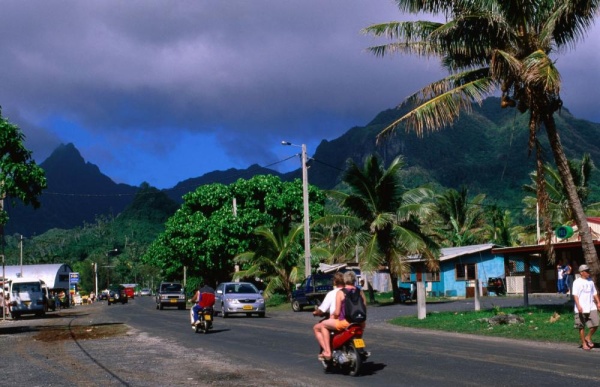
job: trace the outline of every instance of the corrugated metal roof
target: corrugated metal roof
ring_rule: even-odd
[[[442,261],[453,259],[458,257],[472,254],[484,251],[490,250],[495,247],[500,247],[496,245],[491,243],[487,244],[483,244],[457,247],[443,248],[440,251],[440,256],[439,260]],[[419,255],[414,255],[407,257],[407,262],[416,262],[423,261],[423,258]]]

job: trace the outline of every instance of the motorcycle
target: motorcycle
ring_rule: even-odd
[[[197,333],[201,332],[205,334],[212,328],[213,322],[214,311],[212,307],[206,307],[198,313],[198,322],[191,328]],[[190,309],[191,319],[193,319],[193,310]]]
[[[341,370],[344,374],[348,374],[352,376],[356,376],[360,373],[362,365],[371,354],[367,351],[365,343],[362,337],[364,330],[363,325],[353,323],[344,330],[337,332],[331,332],[330,337],[331,342],[332,356],[330,360],[321,360],[325,372],[329,372],[335,369]]]

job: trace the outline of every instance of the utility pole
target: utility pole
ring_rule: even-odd
[[[311,256],[309,218],[309,197],[308,193],[307,154],[306,144],[297,145],[287,141],[282,141],[281,144],[283,145],[301,147],[302,151],[301,155],[302,171],[303,195],[303,202],[304,212],[303,216],[304,220],[304,237],[305,259],[305,277],[308,277],[311,273]]]
[[[20,235],[20,273],[21,279],[23,276],[23,235]]]

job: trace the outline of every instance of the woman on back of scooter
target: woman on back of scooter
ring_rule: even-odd
[[[338,291],[336,295],[336,306],[334,314],[328,319],[322,322],[321,329],[321,333],[323,337],[329,337],[329,331],[341,331],[347,328],[350,324],[350,322],[346,320],[344,306],[345,293],[342,291]],[[348,291],[356,290],[355,283],[356,277],[353,271],[344,272],[344,281],[345,285],[344,288]],[[329,340],[324,340],[324,347],[321,355],[324,360],[330,360],[332,355],[331,348],[331,344]],[[363,292],[361,290],[361,296],[366,306],[366,299]]]

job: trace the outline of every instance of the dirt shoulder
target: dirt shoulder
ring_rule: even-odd
[[[176,345],[148,335],[123,324],[110,322],[100,313],[101,304],[78,307],[49,314],[45,319],[0,320],[0,344],[3,348],[2,365],[3,380],[11,385],[62,386],[110,386],[114,385],[139,386],[225,385],[230,386],[289,386],[301,384],[265,369],[258,369],[230,363],[223,355],[216,353],[187,353]]]

